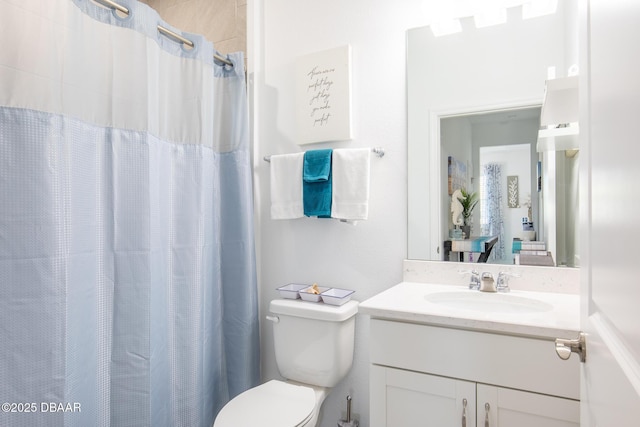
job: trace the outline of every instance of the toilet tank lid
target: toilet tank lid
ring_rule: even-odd
[[[358,310],[358,302],[351,300],[340,306],[335,306],[322,303],[310,302],[300,300],[286,299],[277,299],[270,302],[270,311],[275,314],[287,315],[318,320],[338,322],[347,320],[355,315]]]

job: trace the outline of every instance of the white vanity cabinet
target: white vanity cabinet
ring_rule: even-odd
[[[476,410],[476,383],[376,365],[372,365],[370,372],[370,384],[371,426],[466,426],[470,427],[475,426]]]
[[[579,416],[580,408],[578,400],[564,398],[482,384],[477,384],[476,392],[478,427],[487,425],[491,426],[544,427],[578,427],[580,422]]]
[[[432,426],[437,427],[461,426],[472,427],[558,427],[579,426],[579,360],[575,357],[563,362],[556,356],[553,339],[506,335],[499,333],[457,329],[429,325],[371,318],[370,417],[372,427]]]

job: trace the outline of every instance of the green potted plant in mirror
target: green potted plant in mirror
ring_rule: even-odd
[[[458,197],[458,199],[462,205],[463,209],[462,213],[464,225],[463,224],[462,229],[466,239],[470,238],[470,231],[472,219],[471,217],[474,209],[478,202],[478,194],[474,192],[469,193],[465,188],[461,188],[460,191],[462,197]]]

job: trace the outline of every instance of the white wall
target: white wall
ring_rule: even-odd
[[[314,283],[355,289],[355,299],[362,301],[402,281],[402,261],[406,256],[407,229],[406,58],[406,29],[426,24],[421,16],[424,0],[405,0],[401,3],[382,0],[321,1],[299,0],[257,0],[249,3],[249,76],[250,89],[254,104],[255,173],[261,317],[266,314],[269,300],[277,297],[275,287],[291,282]],[[383,158],[372,157],[369,219],[353,226],[329,220],[309,219],[274,221],[269,218],[269,164],[261,160],[262,156],[328,147],[369,147],[380,146],[387,152]],[[298,56],[347,44],[352,46],[352,76],[354,140],[301,147],[296,144],[293,74],[295,61]],[[369,425],[369,394],[368,317],[358,316],[356,324],[356,345],[354,366],[347,378],[332,391],[323,407],[322,427],[334,427],[339,419],[345,416],[345,400],[347,393],[353,397],[353,411],[362,426]],[[263,321],[262,332],[263,379],[280,378],[274,360],[271,325]]]

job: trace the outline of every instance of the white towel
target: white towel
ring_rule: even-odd
[[[300,153],[277,155],[272,155],[270,159],[271,201],[271,219],[292,219],[304,217],[303,202],[303,196],[302,177],[304,153]]]
[[[333,182],[332,197],[332,208],[331,217],[346,220],[366,220],[368,216],[370,170],[370,155],[371,151],[368,147],[361,149],[334,149],[332,161],[332,178]]]

